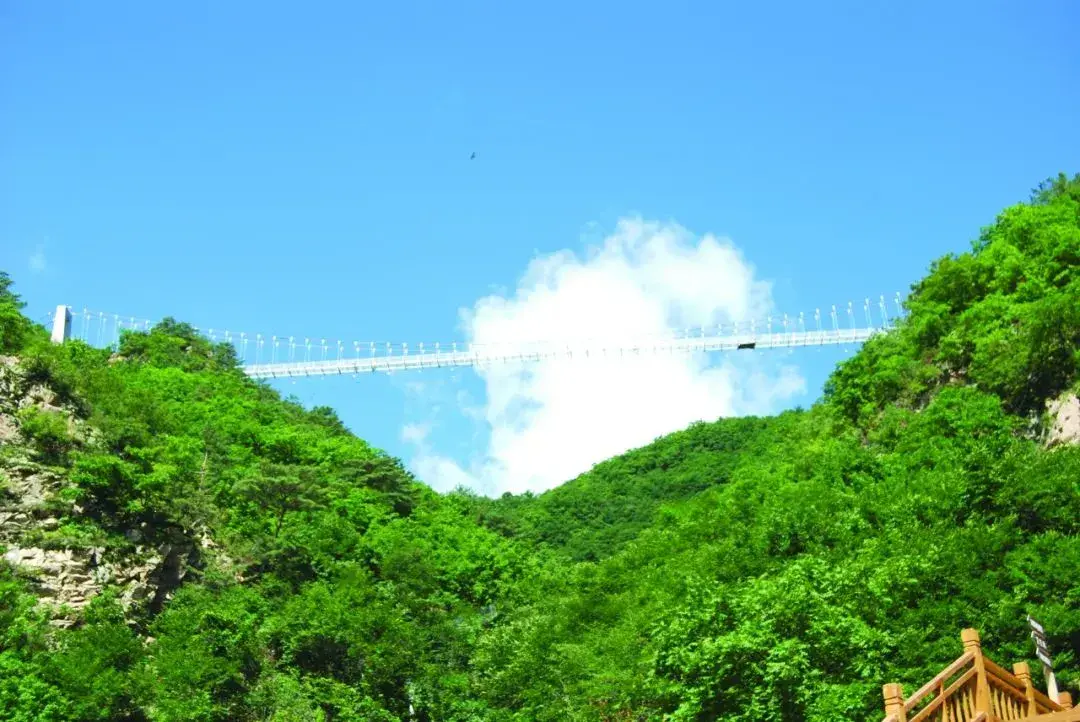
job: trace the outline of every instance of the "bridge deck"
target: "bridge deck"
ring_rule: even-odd
[[[332,359],[328,360],[251,364],[243,367],[245,373],[253,378],[298,377],[402,371],[446,367],[479,367],[504,363],[523,363],[562,359],[614,358],[647,355],[704,352],[723,352],[835,345],[856,345],[885,330],[873,328],[858,328],[825,331],[713,336],[611,345],[573,343],[560,347],[553,344],[508,346],[476,346],[466,351],[432,351],[421,353]]]

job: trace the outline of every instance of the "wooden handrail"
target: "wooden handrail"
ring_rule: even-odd
[[[1080,710],[1067,709],[1059,712],[1048,713],[1047,715],[1043,715],[1041,720],[1039,722],[1070,722],[1080,722]]]
[[[1044,707],[1049,711],[1064,711],[1066,708],[1056,701],[1052,700],[1048,695],[1037,689],[1034,689],[1034,695],[1038,705]]]
[[[980,636],[975,629],[964,629],[961,636],[965,652],[905,701],[900,684],[888,684],[883,687],[886,717],[882,722],[928,722],[945,719],[951,722],[999,722],[1003,720],[1023,720],[1071,709],[1071,696],[1062,692],[1059,701],[1052,700],[1044,693],[1034,687],[1027,663],[1018,663],[1011,672],[982,655]],[[968,669],[945,688],[947,682],[970,665]]]
[[[1026,703],[1027,699],[1022,686],[1019,689],[993,676],[987,677],[990,685]]]
[[[976,675],[976,671],[973,667],[965,673],[913,717],[911,718],[910,722],[922,722],[927,719],[941,706],[947,701],[960,689],[969,682]]]
[[[974,659],[974,655],[970,652],[966,652],[942,671],[905,701],[905,711],[910,711],[929,693],[936,690],[942,683],[969,663]]]
[[[991,712],[996,715],[999,720],[1017,720],[1031,716],[1027,712],[1028,703],[1026,695],[1022,688],[1018,689],[993,675],[989,675],[988,680],[991,690]]]
[[[984,657],[985,664],[988,672],[1005,682],[1014,688],[1023,689],[1025,685],[1020,679],[1004,669],[989,659]]]

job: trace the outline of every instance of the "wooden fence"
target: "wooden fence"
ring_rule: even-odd
[[[975,629],[964,629],[961,635],[965,653],[906,700],[899,684],[886,684],[883,688],[886,716],[882,722],[1009,722],[1037,717],[1046,722],[1080,719],[1080,709],[1074,714],[1057,715],[1073,709],[1069,693],[1059,693],[1059,700],[1053,700],[1034,687],[1027,662],[1015,663],[1012,674],[983,655],[979,634]]]

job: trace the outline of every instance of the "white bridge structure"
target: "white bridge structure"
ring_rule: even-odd
[[[845,323],[842,328],[837,306],[833,305],[829,314],[830,328],[824,327],[820,308],[812,314],[813,328],[808,329],[805,314],[769,316],[763,319],[690,329],[675,337],[606,337],[590,339],[558,339],[504,344],[452,343],[417,344],[410,353],[409,344],[345,341],[192,328],[212,342],[232,344],[244,372],[253,379],[265,379],[389,373],[426,369],[465,367],[482,368],[497,364],[604,358],[628,358],[637,356],[799,348],[813,346],[853,346],[893,329],[904,311],[898,293],[892,320],[883,295],[873,310],[869,297],[864,302],[861,323],[857,322],[853,303],[847,303]],[[151,321],[90,310],[75,311],[68,305],[57,306],[52,325],[52,341],[60,343],[73,337],[99,347],[116,347],[123,332],[148,332],[155,326]]]
[[[632,357],[648,354],[665,354],[787,348],[830,345],[855,345],[863,342],[883,329],[858,328],[803,332],[693,336],[669,339],[628,341],[624,343],[606,343],[582,341],[558,345],[550,343],[535,343],[515,345],[469,344],[467,350],[443,350],[439,343],[425,349],[422,343],[411,355],[406,343],[400,353],[335,358],[324,360],[259,363],[242,367],[246,374],[256,379],[406,371],[450,367],[486,367],[494,364],[538,362],[547,360]]]

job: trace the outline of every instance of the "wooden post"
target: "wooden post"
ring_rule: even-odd
[[[1025,713],[1028,717],[1037,715],[1037,708],[1035,698],[1035,693],[1029,666],[1027,662],[1021,662],[1013,665],[1013,674],[1020,680],[1024,686],[1024,693],[1027,700]]]
[[[1044,663],[1043,665],[1044,676],[1046,680],[1047,688],[1047,695],[1052,699],[1056,699],[1059,694],[1055,675],[1052,667]]]
[[[1073,708],[1073,704],[1071,694],[1068,692],[1059,692],[1058,697],[1058,702],[1064,709],[1069,710]]]
[[[992,714],[990,693],[988,679],[978,631],[971,628],[962,630],[961,638],[964,646],[965,653],[970,652],[974,654],[974,667],[976,671],[976,678],[975,713],[984,712],[989,716]]]
[[[1032,631],[1031,635],[1035,642],[1037,656],[1042,664],[1047,687],[1047,696],[1052,700],[1057,700],[1059,693],[1053,669],[1053,664],[1048,646],[1044,627],[1028,614],[1027,618]]]
[[[904,701],[902,692],[902,688],[900,684],[891,683],[883,686],[883,695],[884,699],[886,716],[893,716],[896,722],[906,722],[906,714],[904,708]]]

